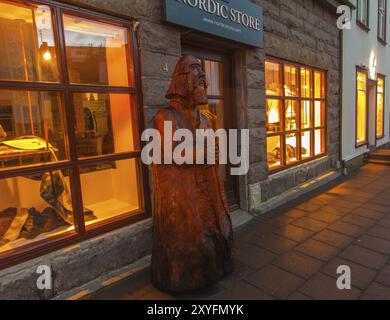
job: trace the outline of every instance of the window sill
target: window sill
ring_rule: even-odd
[[[369,31],[370,33],[370,29],[369,26],[365,25],[365,24],[358,20],[357,19],[356,23],[358,27],[359,27],[364,31],[368,33]]]
[[[355,144],[355,148],[357,149],[361,148],[365,146],[367,147],[368,145],[368,141],[364,141],[366,142],[357,143]]]
[[[387,42],[379,37],[378,38],[378,42],[382,44],[383,46],[387,46]]]

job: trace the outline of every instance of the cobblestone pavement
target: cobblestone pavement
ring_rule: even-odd
[[[356,175],[345,181],[299,200],[272,213],[255,219],[243,229],[239,230],[236,236],[234,252],[236,265],[234,273],[212,288],[189,294],[173,296],[160,292],[151,286],[148,273],[144,273],[136,279],[128,280],[103,290],[89,298],[96,299],[130,299],[153,300],[180,299],[246,299],[250,300],[289,299],[390,299],[390,167],[371,165],[367,165]],[[343,291],[337,289],[337,268],[341,265],[350,266],[352,273],[352,289]]]

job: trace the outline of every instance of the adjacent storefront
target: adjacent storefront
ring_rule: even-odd
[[[232,213],[239,209],[255,214],[265,212],[269,202],[304,183],[333,171],[340,158],[340,40],[334,7],[326,1],[286,1],[282,3],[265,0],[198,1],[192,0],[131,1],[118,3],[110,1],[21,1],[0,0],[0,269],[0,282],[24,261],[32,269],[36,264],[45,263],[55,268],[57,277],[50,296],[55,296],[107,272],[130,264],[150,253],[152,207],[149,169],[140,160],[142,146],[140,138],[143,129],[152,126],[154,113],[167,105],[165,94],[175,65],[181,54],[192,54],[201,61],[209,82],[209,104],[202,109],[215,117],[215,129],[250,129],[250,170],[246,176],[232,177],[228,166],[221,167]],[[78,280],[65,281],[74,270],[79,270]],[[20,281],[31,281],[35,273],[31,271]],[[39,295],[34,290],[26,295]]]

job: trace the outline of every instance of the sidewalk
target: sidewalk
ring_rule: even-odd
[[[390,299],[390,167],[368,164],[357,175],[335,186],[311,195],[271,213],[255,219],[236,234],[234,252],[236,265],[234,273],[215,286],[206,290],[189,294],[172,296],[161,292],[151,286],[148,273],[144,273],[135,280],[128,280],[102,290],[89,299],[134,299],[147,300],[184,299],[247,299],[251,300],[280,299]],[[338,290],[336,286],[337,275],[336,270],[341,265],[348,265],[352,271],[352,290],[344,291]]]

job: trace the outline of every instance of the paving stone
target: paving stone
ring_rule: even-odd
[[[357,208],[362,204],[354,202],[353,201],[349,201],[346,199],[337,199],[332,202],[332,205],[334,205],[338,207],[342,207],[346,209],[352,209],[350,210]]]
[[[343,266],[347,266],[351,268],[351,285],[362,290],[365,290],[375,278],[377,271],[367,268],[353,262],[337,257],[329,262],[322,270],[322,272],[336,279],[340,276],[337,272],[338,267]]]
[[[291,249],[297,245],[298,243],[294,241],[288,239],[274,234],[269,234],[271,235],[266,235],[262,237],[257,238],[253,243],[254,244],[272,252],[279,255]]]
[[[238,282],[247,276],[255,272],[256,271],[246,265],[242,262],[236,259],[235,258],[234,264],[234,268],[233,273],[232,273],[221,280],[220,283],[223,287],[227,288]]]
[[[302,210],[296,209],[292,209],[294,210],[291,210],[285,213],[284,215],[292,218],[300,218],[306,215],[308,213]]]
[[[374,227],[370,229],[366,232],[369,236],[370,235],[390,241],[390,234],[389,229],[381,226],[374,226]]]
[[[384,213],[379,212],[368,208],[361,207],[354,210],[353,210],[351,214],[367,218],[371,219],[376,220],[376,221],[381,219],[384,217]]]
[[[390,300],[390,288],[378,283],[373,283],[364,293],[361,298],[363,300]]]
[[[242,246],[239,250],[234,250],[234,255],[236,259],[243,263],[247,266],[255,270],[257,270],[263,267],[269,263],[278,256],[267,250],[265,250],[257,246],[253,245]]]
[[[388,265],[384,267],[379,274],[376,279],[376,283],[377,282],[385,286],[390,288],[390,265]]]
[[[274,300],[274,298],[268,294],[263,291],[244,281],[240,281],[234,285],[227,290],[224,290],[217,294],[211,297],[212,300],[240,300],[238,301],[245,300]]]
[[[327,223],[333,223],[341,218],[340,217],[339,215],[333,214],[329,212],[324,211],[320,211],[318,212],[317,212],[310,214],[310,218],[314,219]]]
[[[318,273],[311,279],[302,286],[299,291],[305,295],[313,299],[318,300],[351,300],[356,299],[360,296],[361,292],[359,289],[353,288],[350,290],[339,290],[337,287],[337,280],[331,277],[321,273]]]
[[[277,267],[273,266],[268,266],[261,270],[250,276],[246,279],[249,283],[279,299],[285,299],[296,290],[300,286],[303,284],[304,280],[296,276]]]
[[[371,250],[360,247],[355,245],[351,245],[351,246],[341,253],[340,256],[341,257],[351,261],[376,270],[379,270],[387,263],[388,257],[382,254],[377,253]]]
[[[355,243],[355,244],[374,251],[390,256],[390,241],[389,241],[379,238],[367,235],[364,235],[358,239]]]
[[[373,202],[367,202],[362,206],[363,208],[375,211],[386,214],[386,213],[390,213],[390,206],[385,205],[381,205],[377,203]]]
[[[295,251],[291,251],[283,255],[273,262],[273,264],[279,267],[284,270],[292,273],[302,278],[308,279],[320,269],[323,263],[320,261]]]
[[[295,207],[295,209],[298,209],[307,212],[314,212],[319,210],[323,205],[322,204],[314,203],[316,204],[305,202]]]
[[[298,219],[296,218],[286,216],[282,216],[280,217],[279,217],[270,221],[273,227],[283,227],[288,225],[292,222]]]
[[[359,216],[356,215],[352,213],[344,217],[341,221],[351,224],[359,226],[368,228],[372,226],[376,223],[376,221],[371,219]]]
[[[301,242],[311,237],[314,233],[308,230],[298,227],[292,225],[288,225],[288,226],[274,230],[276,231],[273,231],[277,234],[297,242]]]
[[[322,207],[321,210],[322,211],[328,212],[339,216],[344,216],[352,211],[352,209],[351,208],[347,208],[341,207],[333,204],[329,204],[327,205]]]
[[[323,261],[327,261],[333,257],[338,253],[339,249],[321,242],[312,239],[307,241],[295,248],[295,250],[296,250],[307,255]]]
[[[344,249],[354,241],[354,238],[345,235],[331,230],[326,229],[315,235],[313,238],[314,239],[330,245],[339,248]]]
[[[295,301],[301,301],[312,300],[312,299],[301,293],[297,291],[298,292],[295,292],[288,297],[288,300]]]
[[[365,230],[365,228],[349,224],[341,221],[338,221],[333,224],[329,225],[327,228],[333,231],[341,233],[345,235],[353,237],[357,237],[361,235]]]
[[[315,232],[318,232],[326,228],[327,227],[327,223],[312,219],[308,217],[304,217],[292,222],[292,226],[293,225]]]
[[[384,217],[386,218],[381,219],[383,220],[378,221],[378,225],[381,225],[382,226],[390,229],[390,218]]]

